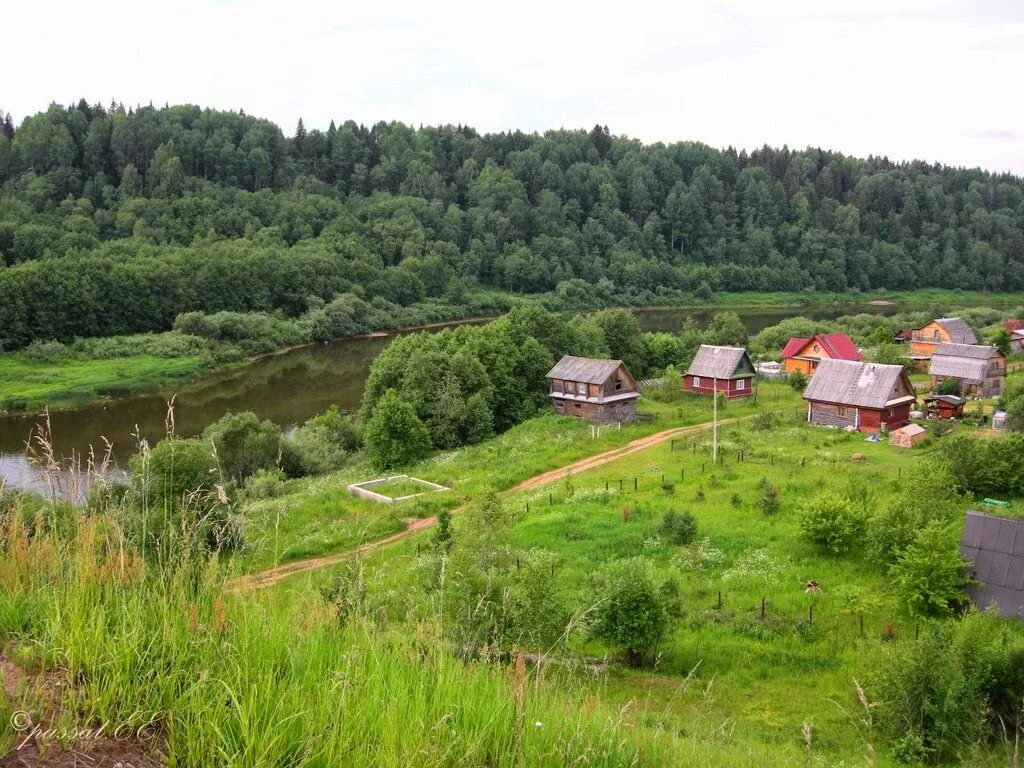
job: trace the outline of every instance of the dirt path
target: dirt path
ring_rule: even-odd
[[[354,555],[366,553],[401,541],[436,524],[437,517],[412,520],[406,529],[384,538],[362,544],[358,547],[328,555],[290,562],[240,578],[231,585],[237,589],[263,589],[295,575],[315,571],[335,565]],[[711,429],[712,423],[703,423],[697,425],[667,429],[632,441],[622,446],[578,460],[567,465],[532,477],[501,493],[503,495],[535,488],[602,466],[618,459],[647,449],[675,438]],[[741,418],[721,419],[719,425],[725,425],[737,422]],[[457,514],[462,508],[452,511]]]

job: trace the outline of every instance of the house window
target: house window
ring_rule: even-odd
[[[582,407],[580,403],[574,403],[575,410],[578,412],[581,411],[581,407]]]
[[[619,391],[622,389],[622,385],[623,383],[621,379],[616,379],[614,383],[614,387],[615,391]]]
[[[564,404],[561,400],[556,400],[554,404],[555,411],[558,413],[564,413]]]
[[[843,417],[848,416],[848,408],[841,406],[837,406],[837,412],[838,416]]]
[[[933,330],[933,340],[939,340],[940,336],[939,330],[935,329],[937,330]]]
[[[695,387],[699,387],[701,383],[700,381],[700,377],[694,376],[692,381],[692,385]]]
[[[817,344],[816,343],[813,347],[813,351],[816,353],[820,353],[820,346]]]
[[[577,393],[581,395],[587,395],[587,386],[585,382],[577,382]]]
[[[739,379],[736,384],[736,389],[739,390],[744,390],[746,387],[746,380],[744,379]]]

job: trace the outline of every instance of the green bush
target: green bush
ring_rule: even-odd
[[[669,509],[664,515],[661,528],[663,535],[673,543],[679,545],[688,545],[696,538],[697,530],[697,524],[695,518],[688,511],[678,512]]]
[[[299,474],[321,474],[339,470],[362,445],[362,432],[353,417],[341,414],[337,406],[331,406],[327,411],[314,417],[295,429],[289,437],[289,443],[294,450],[299,467]]]
[[[839,554],[847,550],[861,537],[864,527],[864,519],[862,515],[848,499],[831,491],[824,491],[803,505],[800,520],[801,535],[809,542],[822,546],[827,553]]]
[[[758,505],[762,512],[767,515],[773,515],[777,513],[781,507],[778,488],[768,481],[767,478],[762,478],[758,484]]]
[[[429,433],[410,405],[402,400],[394,390],[388,390],[376,404],[365,429],[364,438],[368,455],[375,466],[385,470],[407,465],[425,457],[429,453],[431,446]]]
[[[808,381],[807,376],[801,371],[793,371],[786,378],[786,382],[794,391],[802,393],[806,388]]]
[[[975,582],[965,574],[971,563],[959,554],[957,538],[946,525],[933,521],[918,532],[890,571],[896,592],[914,612],[925,615],[945,615],[966,604],[969,600],[964,588]]]
[[[206,428],[202,434],[203,440],[213,446],[217,460],[224,473],[239,485],[243,485],[250,476],[262,469],[268,469],[278,465],[281,452],[282,438],[279,428],[268,420],[261,420],[252,411],[227,414]]]
[[[247,479],[245,487],[245,496],[250,499],[257,500],[274,498],[280,495],[284,488],[285,474],[281,469],[276,468],[260,469]]]
[[[600,590],[601,598],[595,612],[595,619],[592,629],[594,636],[623,651],[630,665],[639,666],[654,653],[668,628],[669,622],[662,596],[655,587],[644,561],[615,565],[605,574]]]
[[[68,359],[71,355],[71,351],[69,347],[59,341],[51,340],[49,341],[34,341],[21,352],[21,357],[30,362],[40,364],[48,364],[61,362]]]

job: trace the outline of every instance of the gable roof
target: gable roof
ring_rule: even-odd
[[[617,360],[586,358],[564,355],[546,374],[547,378],[552,378],[585,383],[602,384],[623,364],[621,360]]]
[[[933,321],[938,324],[947,332],[951,343],[966,344],[977,344],[978,340],[973,330],[961,318],[938,318]]]
[[[947,343],[938,345],[933,353],[929,370],[930,375],[958,378],[981,382],[985,379],[988,366],[988,361],[994,357],[1002,357],[1002,353],[996,347],[975,345]]]
[[[747,375],[754,376],[754,369],[745,349],[740,347],[701,345],[687,370],[686,375],[721,379],[727,379]],[[745,361],[748,372],[738,374],[737,371]]]
[[[1024,520],[987,514],[968,510],[959,552],[974,563],[976,576],[982,582],[981,586],[971,589],[972,595],[979,606],[984,608],[994,603],[1001,615],[1021,617],[1024,612]]]
[[[892,401],[904,402],[917,399],[911,394],[893,397],[894,392],[902,381],[907,392],[913,392],[903,366],[840,360],[822,360],[803,394],[804,399],[846,405],[873,408],[883,408]]]
[[[794,357],[812,341],[818,343],[829,358],[860,361],[862,358],[855,344],[845,333],[837,332],[825,334],[817,334],[810,338],[792,337],[780,354],[784,358]]]
[[[782,350],[780,356],[783,358],[787,358],[795,356],[810,340],[810,338],[792,337]]]

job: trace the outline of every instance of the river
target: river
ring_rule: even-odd
[[[174,429],[177,436],[194,436],[229,411],[249,410],[288,429],[335,404],[344,410],[357,410],[371,362],[388,345],[394,334],[340,339],[328,343],[305,346],[259,359],[246,365],[218,372],[179,387],[174,391],[99,402],[80,408],[50,412],[53,451],[60,459],[79,457],[83,464],[92,446],[97,453],[104,451],[104,438],[112,445],[113,473],[135,452],[140,438],[153,444],[166,434],[167,400],[174,394]],[[40,416],[36,413],[0,415],[0,476],[8,486],[43,489],[42,481],[33,464],[26,459],[26,445]],[[790,316],[799,315],[825,320],[856,312],[895,313],[896,306],[844,305],[829,307],[797,308],[762,308],[737,311],[751,335]],[[688,314],[704,325],[718,309],[635,309],[642,330],[675,331]]]

